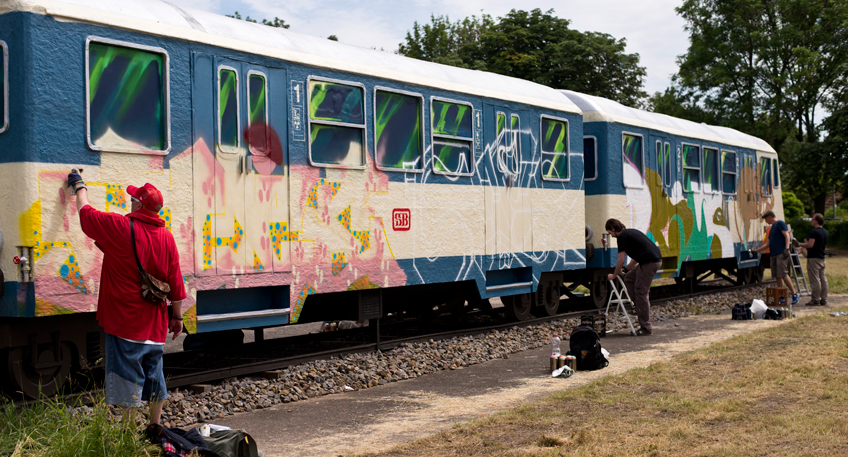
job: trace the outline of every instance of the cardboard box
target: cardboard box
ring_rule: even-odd
[[[789,306],[790,303],[787,289],[784,287],[768,287],[766,290],[766,298],[765,303],[768,307],[773,308]],[[783,299],[781,302],[781,298]]]

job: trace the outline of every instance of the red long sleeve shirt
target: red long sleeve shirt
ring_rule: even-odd
[[[86,204],[79,212],[80,221],[83,232],[92,239],[104,255],[103,260],[97,314],[98,321],[107,333],[124,339],[160,342],[165,342],[168,328],[168,318],[163,304],[155,305],[145,300],[141,294],[141,280],[131,242],[130,229],[130,217],[135,220],[134,227],[136,247],[141,264],[149,274],[168,283],[170,287],[169,300],[174,301],[184,300],[186,294],[179,264],[179,256],[173,236],[164,226],[164,221],[155,214],[143,208],[126,215],[102,212]]]

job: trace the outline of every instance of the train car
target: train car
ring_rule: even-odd
[[[749,250],[760,245],[766,225],[759,216],[767,210],[773,210],[779,219],[783,218],[777,153],[765,141],[729,128],[706,125],[628,107],[611,100],[569,91],[561,91],[582,109],[584,125],[583,131],[586,200],[587,244],[591,257],[587,259],[587,268],[593,272],[592,293],[597,306],[605,305],[608,283],[604,277],[615,264],[617,257],[616,240],[608,237],[604,228],[606,219],[617,218],[628,227],[642,231],[659,245],[663,258],[658,277],[675,277],[679,283],[690,286],[715,273],[738,284],[762,280],[763,268],[757,256]]]
[[[424,62],[193,10],[156,0],[98,1],[0,0],[0,45],[3,51],[0,145],[0,179],[5,183],[0,233],[7,244],[0,254],[3,290],[0,299],[0,343],[5,377],[13,389],[30,394],[55,392],[76,366],[98,366],[102,357],[102,335],[95,318],[102,254],[80,230],[75,197],[65,188],[68,170],[81,167],[93,207],[124,215],[130,208],[125,186],[152,183],[164,193],[165,206],[160,213],[178,243],[182,271],[190,295],[183,308],[187,331],[201,333],[335,319],[378,319],[388,313],[422,310],[447,302],[478,302],[501,296],[511,318],[524,319],[534,306],[542,313],[556,313],[563,279],[585,267],[582,117],[576,105],[555,90],[523,80]]]

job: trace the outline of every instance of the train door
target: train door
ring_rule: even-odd
[[[522,156],[531,156],[529,136],[521,133],[530,127],[522,122],[525,117],[522,112],[494,106],[486,106],[487,119],[492,119],[486,125],[494,125],[495,144],[491,156],[494,177],[486,188],[486,224],[487,254],[500,256],[502,268],[510,266],[511,253],[532,251],[532,205],[527,187],[527,172],[523,169],[527,164],[522,162]]]
[[[285,70],[266,68],[239,61],[199,54],[194,55],[192,102],[193,106],[195,185],[195,230],[201,234],[202,246],[197,270],[199,274],[233,274],[256,273],[290,268],[288,244],[274,241],[276,223],[288,221],[288,184],[281,138],[285,138],[286,119]]]
[[[671,223],[676,213],[676,207],[672,205],[670,198],[674,181],[673,173],[674,167],[673,142],[670,138],[662,136],[653,137],[654,143],[653,154],[651,154],[651,162],[657,174],[648,180],[652,200],[653,212],[652,218],[657,218],[657,221],[652,221],[651,226],[654,237],[659,244],[664,262],[662,268],[676,270],[678,253],[678,236],[670,230],[665,230]]]

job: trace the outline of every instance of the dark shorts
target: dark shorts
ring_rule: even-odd
[[[105,399],[107,404],[134,407],[140,406],[142,401],[160,401],[168,398],[166,385],[163,373],[163,366],[162,359],[165,346],[130,342],[106,333],[106,368]]]
[[[780,254],[776,256],[770,256],[770,266],[773,278],[779,278],[788,277],[789,273],[789,259],[784,260]]]

